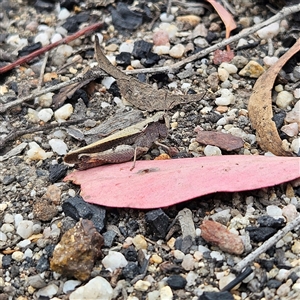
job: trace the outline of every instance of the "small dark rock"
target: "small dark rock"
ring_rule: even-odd
[[[127,261],[131,261],[135,262],[137,260],[137,256],[138,256],[137,252],[133,246],[131,246],[125,250],[123,254]]]
[[[112,22],[115,27],[120,28],[124,30],[134,30],[138,28],[143,22],[143,16],[140,12],[131,11],[126,4],[122,2],[118,2],[116,9],[112,7],[110,7],[111,16],[112,18]]]
[[[13,265],[12,265],[10,269],[10,274],[12,278],[14,278],[19,275],[19,268],[17,266]]]
[[[80,218],[84,219],[88,219],[91,220],[94,224],[94,225],[98,232],[101,232],[105,226],[106,220],[106,210],[100,206],[92,205],[86,202],[79,196],[74,196],[76,197],[71,197],[66,200],[63,204],[62,207],[64,212],[66,216],[69,216],[78,222]]]
[[[190,249],[193,244],[194,241],[190,235],[186,236],[185,236],[182,241],[181,249],[180,250],[184,253],[186,254],[189,253]]]
[[[64,27],[69,33],[73,33],[77,31],[78,31],[79,27],[79,25],[75,17],[73,16],[68,18],[67,18],[65,23],[61,26]]]
[[[4,269],[8,268],[11,264],[12,257],[10,256],[12,255],[4,255],[2,258],[2,266]]]
[[[270,279],[267,283],[268,284],[266,284],[268,288],[272,289],[276,289],[283,284],[282,283],[282,282],[278,280],[274,279]]]
[[[131,280],[136,277],[136,276],[140,274],[140,270],[136,262],[130,262],[123,268],[122,273],[122,274],[126,280]]]
[[[51,165],[49,169],[49,179],[51,183],[54,183],[58,181],[64,177],[66,176],[67,170],[68,169],[66,165],[60,164],[54,164],[56,165]]]
[[[12,183],[12,182],[16,180],[16,177],[13,175],[7,175],[3,177],[2,182],[4,185],[8,185]]]
[[[141,62],[145,67],[150,67],[157,63],[160,59],[160,56],[159,55],[155,53],[149,52],[147,55],[146,59],[142,59]]]
[[[270,260],[262,259],[260,260],[260,264],[268,273],[274,266],[274,260]]]
[[[44,10],[48,12],[51,12],[55,7],[55,2],[51,0],[36,0],[34,4],[34,8],[38,10],[39,11],[44,11]]]
[[[200,296],[198,300],[234,300],[234,298],[230,292],[226,291],[227,292],[205,292]]]
[[[104,247],[106,247],[111,248],[113,244],[115,238],[117,234],[115,231],[110,230],[105,232],[102,235],[104,239]]]
[[[255,242],[262,242],[266,240],[272,236],[277,232],[277,229],[269,227],[246,227],[246,229],[249,233],[250,237],[251,240]]]
[[[121,96],[119,88],[116,82],[113,82],[108,90],[108,92],[114,96],[115,97],[121,98]]]
[[[130,237],[131,236],[135,235],[136,232],[139,228],[139,222],[138,224],[137,220],[132,219],[127,222],[129,223],[126,223],[127,233]]]
[[[168,227],[169,225],[169,218],[162,209],[156,209],[158,210],[153,210],[146,213],[145,217],[146,223],[152,231],[154,236],[158,238],[163,238],[166,236]]]
[[[62,223],[61,227],[62,233],[64,233],[75,226],[77,221],[72,218],[68,216],[64,218],[61,222]]]
[[[184,289],[185,285],[187,284],[187,280],[181,276],[179,275],[172,275],[167,279],[167,283],[172,289],[176,290],[180,289]]]
[[[272,118],[272,122],[273,120],[275,124],[277,129],[280,129],[282,126],[284,122],[284,118],[286,117],[286,112],[282,111],[279,111],[281,112],[275,114]]]
[[[181,250],[182,246],[183,239],[181,238],[183,237],[178,237],[175,242],[174,246],[176,250]]]
[[[18,51],[18,56],[20,57],[25,56],[41,48],[42,48],[42,46],[41,42],[36,42],[38,43],[34,43],[34,44],[23,47],[22,49]]]
[[[69,10],[73,10],[74,6],[77,5],[77,6],[80,5],[80,1],[78,0],[63,0],[61,1],[60,2],[60,6],[63,7],[67,8]]]
[[[50,266],[48,258],[46,255],[42,255],[44,256],[41,256],[36,265],[36,270],[40,273],[44,272],[45,271],[49,270]]]
[[[128,52],[121,52],[120,54],[116,55],[116,63],[121,66],[126,67],[131,64],[131,54]]]
[[[299,187],[295,189],[295,194],[298,196],[300,196],[300,187]]]
[[[150,52],[153,46],[153,44],[145,41],[143,40],[139,40],[134,42],[134,46],[132,54],[134,57],[138,59],[147,58],[148,53]]]
[[[294,284],[299,278],[299,277],[296,272],[292,272],[289,276],[288,278],[292,280]]]
[[[206,38],[205,38],[206,40],[209,44],[216,39],[217,39],[218,35],[217,37],[217,34],[211,31],[208,31]]]
[[[261,226],[259,227],[272,227],[278,229],[284,227],[285,223],[284,219],[282,218],[276,219],[270,216],[266,215],[265,216],[261,216],[257,219],[257,223]]]

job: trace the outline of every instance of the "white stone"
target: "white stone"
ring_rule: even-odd
[[[25,239],[21,241],[16,245],[20,248],[24,248],[31,244],[31,241],[29,239]]]
[[[66,294],[74,290],[75,290],[76,287],[81,284],[81,281],[77,280],[68,280],[64,283],[63,288],[63,292]]]
[[[72,55],[73,49],[71,46],[64,44],[65,45],[61,45],[57,47],[56,54],[61,55],[67,58],[68,57],[70,57]]]
[[[222,153],[219,147],[208,145],[206,146],[205,146],[204,150],[204,154],[207,156],[217,156],[222,155]]]
[[[282,218],[282,209],[275,205],[270,205],[266,207],[266,211],[267,215],[268,215],[274,218],[279,219],[277,218]]]
[[[181,88],[183,90],[188,90],[191,86],[191,84],[189,83],[182,83]]]
[[[271,66],[275,64],[278,60],[280,58],[276,57],[273,57],[267,56],[263,58],[263,61],[266,66]]]
[[[6,242],[7,241],[7,237],[6,234],[0,231],[0,241]]]
[[[188,287],[192,286],[196,284],[196,279],[198,278],[198,274],[196,272],[192,271],[190,271],[186,276],[187,283],[186,286]]]
[[[52,156],[53,153],[51,152],[46,152],[35,142],[30,142],[29,144],[29,148],[31,148],[27,151],[27,155],[30,160],[43,160]]]
[[[107,88],[108,90],[115,81],[115,78],[111,77],[112,76],[107,76],[106,78],[105,76],[101,82],[102,85],[105,86],[106,90]]]
[[[165,45],[155,46],[154,44],[152,52],[155,53],[159,55],[162,55],[169,54],[170,49],[170,45]]]
[[[73,108],[71,104],[69,103],[67,103],[55,111],[54,115],[55,119],[59,122],[63,122],[69,118],[72,114],[73,112]]]
[[[165,22],[169,23],[173,21],[174,19],[174,15],[170,14],[168,14],[164,12],[164,14],[163,12],[160,16],[160,20],[163,22]]]
[[[292,137],[297,135],[299,131],[299,128],[298,123],[290,123],[290,124],[282,126],[281,131],[287,134],[288,136]]]
[[[128,263],[126,259],[122,253],[114,251],[109,251],[109,253],[102,261],[103,266],[107,269],[111,270],[112,272],[117,269],[125,267]]]
[[[279,26],[279,22],[275,22],[257,31],[257,35],[262,39],[267,39],[275,37],[279,32],[280,28]]]
[[[36,43],[40,42],[43,45],[41,46],[45,46],[49,44],[50,42],[50,38],[49,34],[48,34],[44,32],[41,32],[39,33],[35,36],[34,41]]]
[[[49,144],[51,147],[52,151],[57,153],[59,155],[64,155],[68,152],[68,148],[64,141],[63,141],[60,139],[51,139],[50,141],[49,139]]]
[[[228,106],[226,105],[234,104],[235,100],[235,97],[229,89],[224,88],[220,90],[221,94],[221,96],[216,98],[215,101],[216,105],[223,105]]]
[[[24,220],[19,223],[17,229],[17,234],[21,236],[23,239],[27,239],[29,237],[33,234],[33,222],[28,220]]]
[[[182,262],[181,265],[186,271],[190,271],[194,269],[195,267],[195,262],[194,257],[190,254],[186,254],[184,257]]]
[[[40,106],[43,107],[50,107],[52,104],[52,98],[54,94],[55,93],[50,92],[45,94],[44,94],[39,97],[38,100]]]
[[[38,118],[44,122],[46,123],[47,122],[52,119],[53,114],[53,110],[50,108],[44,108],[46,109],[41,109],[38,113]]]
[[[292,102],[294,98],[292,93],[291,93],[287,91],[281,91],[283,92],[279,92],[276,99],[276,105],[280,108],[287,108]]]
[[[218,73],[219,79],[223,82],[227,80],[228,80],[229,76],[229,74],[227,70],[219,67],[218,69]]]
[[[173,255],[176,259],[181,260],[185,257],[185,254],[181,251],[177,249],[173,251]]]
[[[236,47],[238,48],[248,45],[248,41],[246,39],[242,38],[241,39],[240,38]]]
[[[224,259],[224,255],[218,251],[211,251],[210,254],[211,258],[216,259],[218,261],[220,261]]]
[[[295,139],[294,139],[291,144],[291,148],[294,153],[299,154],[300,148],[300,137]]]
[[[20,214],[15,214],[14,217],[14,223],[15,227],[19,227],[17,226],[19,225],[22,220],[23,222],[23,216]]]
[[[178,85],[176,81],[171,82],[169,85],[168,83],[168,88],[172,89],[176,89]]]
[[[140,291],[142,291],[143,292],[148,290],[151,285],[151,283],[147,281],[143,280],[138,280],[134,285],[134,289]]]
[[[8,213],[4,215],[3,222],[6,223],[13,223],[14,221],[14,216],[11,214]]]
[[[28,256],[28,258],[32,258],[33,257],[33,253],[31,249],[29,248],[25,250],[24,254],[24,258],[25,260]]]
[[[160,300],[160,292],[156,290],[151,292],[150,291],[147,295],[147,298],[145,299],[150,300]]]
[[[285,269],[279,269],[278,273],[276,277],[276,279],[280,281],[283,281],[287,280],[288,277],[290,273],[290,271]]]
[[[98,276],[92,279],[85,285],[76,289],[75,291],[70,294],[69,299],[72,300],[111,300],[113,295],[113,290],[111,286],[107,280],[102,277]]]
[[[23,260],[24,258],[24,254],[20,251],[16,251],[12,253],[12,259],[19,262]]]
[[[238,70],[238,68],[234,65],[230,63],[223,62],[219,67],[219,68],[224,69],[230,74],[236,74]]]
[[[161,288],[159,292],[160,292],[160,300],[172,300],[173,298],[173,294],[171,288],[169,286],[165,286]]]
[[[5,233],[12,232],[13,232],[15,228],[14,227],[12,224],[4,223],[1,227],[1,228],[0,230]]]
[[[125,52],[132,53],[133,49],[134,49],[134,45],[133,40],[129,40],[124,42],[120,45],[119,50],[119,52]]]
[[[46,297],[51,298],[55,295],[57,294],[58,290],[58,286],[57,286],[54,284],[49,284],[49,285],[38,290],[35,295],[38,297],[38,298],[42,296]]]
[[[58,19],[60,20],[64,20],[68,18],[70,15],[70,11],[69,13],[68,9],[64,8],[62,8],[59,13],[58,15]]]
[[[194,42],[195,45],[201,48],[205,48],[209,46],[209,45],[206,39],[201,37],[199,37],[195,39]]]
[[[178,29],[176,25],[175,27],[175,25],[164,22],[163,22],[159,25],[159,29],[157,30],[162,29],[164,32],[165,30],[168,34],[170,39],[174,38],[176,36]]]
[[[289,123],[297,122],[300,127],[300,101],[297,101],[292,110],[286,114],[285,121]]]
[[[112,105],[107,102],[103,101],[102,101],[100,105],[102,109],[103,108],[106,108],[111,106]]]
[[[185,49],[185,47],[181,44],[176,44],[176,45],[172,47],[169,51],[169,55],[174,58],[181,58],[183,56]]]
[[[55,33],[51,38],[51,43],[54,43],[59,41],[63,38],[61,34],[59,33]]]
[[[300,88],[296,88],[293,92],[295,98],[298,99],[300,98]]]
[[[223,117],[219,119],[216,124],[218,126],[223,126],[227,124],[227,118]]]

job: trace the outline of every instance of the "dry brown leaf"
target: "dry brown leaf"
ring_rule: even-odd
[[[212,5],[222,20],[226,28],[226,38],[229,38],[230,34],[230,32],[236,28],[237,27],[235,22],[231,14],[219,3],[214,0],[205,0],[208,2]],[[230,51],[230,48],[228,44],[227,46],[227,50]]]
[[[252,95],[250,97],[248,106],[249,116],[253,128],[256,130],[257,140],[261,148],[266,151],[269,151],[278,156],[290,156],[293,154],[284,149],[275,124],[272,120],[273,115],[272,108],[272,89],[276,78],[279,72],[288,60],[296,53],[300,50],[300,38],[292,48],[287,51],[278,61],[259,77],[254,86]]]

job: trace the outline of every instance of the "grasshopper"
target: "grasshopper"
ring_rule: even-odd
[[[75,164],[75,167],[82,170],[110,163],[120,163],[129,161],[134,158],[134,160],[139,157],[148,152],[149,149],[156,140],[167,138],[168,130],[164,120],[165,112],[157,112],[154,116],[150,117],[145,120],[130,126],[109,136],[89,145],[70,152],[65,156],[64,161],[70,164]]]

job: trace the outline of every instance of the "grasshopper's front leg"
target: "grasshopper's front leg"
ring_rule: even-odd
[[[83,153],[78,156],[78,161],[75,166],[80,170],[84,170],[105,164],[117,163],[121,163],[129,161],[133,159],[135,155],[138,157],[148,152],[149,148],[145,147],[136,147],[128,145],[120,145],[116,147],[116,148],[97,153]]]

